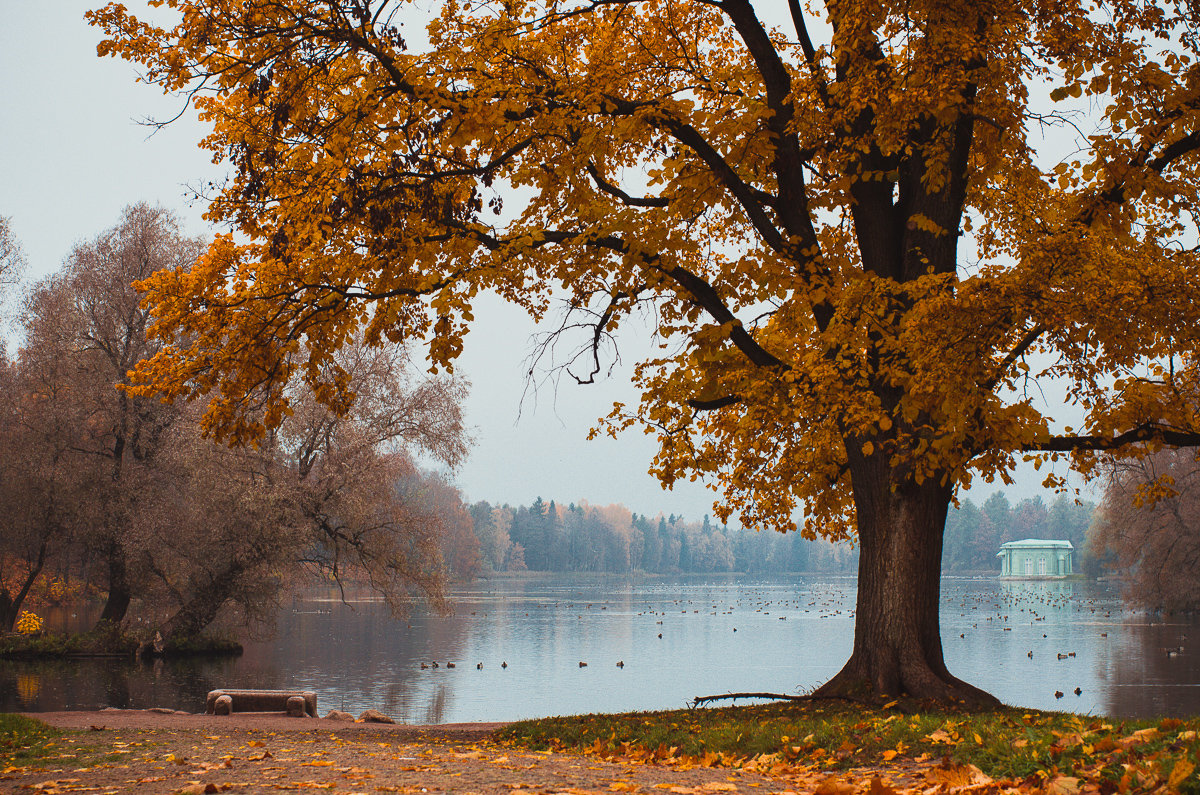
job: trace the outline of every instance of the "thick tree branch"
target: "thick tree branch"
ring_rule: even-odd
[[[705,411],[716,410],[741,403],[743,399],[737,395],[731,395],[711,400],[693,399],[685,400],[688,406],[698,411]]]
[[[761,692],[743,692],[704,696],[696,696],[688,705],[690,710],[702,704],[720,700],[757,699],[801,701],[819,700],[815,697],[808,695],[795,695]]]
[[[668,265],[659,254],[648,252],[639,252],[620,236],[610,235],[592,238],[584,234],[558,230],[548,230],[542,233],[542,240],[537,246],[550,243],[567,244],[581,244],[629,255],[638,255],[647,266],[670,277],[691,296],[692,303],[704,310],[719,324],[729,324],[730,341],[756,366],[789,370],[790,366],[760,346],[729,308],[716,290],[707,280],[680,265]]]
[[[795,114],[792,79],[788,68],[747,0],[725,0],[720,4],[733,23],[748,50],[763,81],[769,113],[763,121],[770,132],[773,152],[773,168],[779,200],[776,206],[780,221],[789,236],[800,238],[800,244],[788,254],[798,261],[817,259],[798,252],[819,250],[803,171],[808,156],[801,148],[795,132],[791,129]],[[812,64],[826,107],[829,103],[819,73],[819,64]]]
[[[665,197],[634,197],[606,179],[591,161],[587,165],[587,171],[599,189],[604,192],[616,197],[625,205],[637,207],[669,207],[670,200]]]
[[[1046,330],[1044,324],[1037,324],[1028,330],[997,366],[991,377],[980,384],[980,389],[985,392],[991,392],[1000,382],[1010,367],[1027,353],[1029,349]]]
[[[671,116],[663,114],[651,117],[650,122],[659,129],[667,132],[694,152],[717,177],[737,201],[764,243],[777,253],[785,253],[788,245],[756,196],[756,191],[740,177],[719,152],[693,127]]]
[[[1058,452],[1115,450],[1126,445],[1142,442],[1155,441],[1174,447],[1200,447],[1200,431],[1192,431],[1166,427],[1151,423],[1145,423],[1125,432],[1111,436],[1091,435],[1076,435],[1051,437],[1036,441],[1022,449],[1029,452]]]
[[[831,106],[827,83],[818,63],[816,50],[812,42],[801,5],[799,0],[788,0],[789,8],[801,47],[815,83],[824,108],[828,111]]]
[[[1148,166],[1159,174],[1168,166],[1183,156],[1191,152],[1200,150],[1200,130],[1192,132],[1168,145],[1159,156],[1149,161]]]
[[[1194,131],[1167,145],[1157,157],[1148,159],[1154,145],[1146,142],[1137,155],[1132,158],[1129,165],[1134,168],[1147,168],[1159,174],[1176,161],[1187,154],[1200,150],[1200,130]],[[1109,187],[1098,196],[1098,202],[1089,206],[1081,213],[1080,222],[1086,226],[1094,222],[1100,210],[1100,205],[1120,205],[1131,198],[1128,183],[1120,182]]]
[[[791,78],[786,65],[775,48],[748,0],[724,0],[719,4],[733,23],[752,58],[759,73],[763,79],[768,107],[777,114],[787,112],[787,118],[776,123],[785,126],[790,117],[791,105],[786,103],[791,90]]]

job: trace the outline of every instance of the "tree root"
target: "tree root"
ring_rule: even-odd
[[[873,705],[892,698],[911,699],[950,708],[991,709],[1001,706],[1001,702],[993,695],[957,678],[945,671],[939,675],[927,666],[899,667],[876,673],[853,657],[843,669],[830,680],[813,691],[812,696],[819,698],[843,698]],[[892,680],[885,684],[880,684],[886,680]],[[900,693],[896,697],[890,693]]]

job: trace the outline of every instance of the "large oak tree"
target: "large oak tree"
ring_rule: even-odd
[[[167,348],[140,369],[142,382],[171,396],[209,396],[208,429],[224,437],[256,438],[288,412],[286,383],[305,379],[335,408],[353,397],[328,361],[361,328],[371,343],[423,338],[434,367],[451,367],[471,323],[474,296],[490,290],[542,317],[553,295],[568,295],[574,315],[562,328],[586,333],[570,372],[584,382],[600,371],[613,334],[635,312],[651,317],[659,349],[635,368],[641,405],[614,409],[612,430],[639,423],[657,432],[662,446],[650,469],[666,484],[697,474],[721,491],[720,516],[787,531],[803,506],[803,533],[856,538],[862,549],[853,656],[821,694],[900,694],[988,703],[992,697],[954,678],[944,666],[937,619],[943,519],[956,488],[979,476],[1004,478],[1023,457],[1066,458],[1088,471],[1098,449],[1127,455],[1200,441],[1193,403],[1200,281],[1194,222],[1200,188],[1200,22],[1192,2],[1121,0],[827,0],[824,6],[788,0],[789,16],[770,26],[748,0],[446,0],[431,20],[419,5],[385,0],[164,0],[167,27],[140,21],[118,3],[90,14],[107,35],[98,51],[140,62],[148,81],[187,95],[213,129],[203,144],[232,166],[228,181],[214,188],[208,218],[232,226],[189,271],[164,274],[145,283]],[[1035,398],[1043,379],[1056,380],[1084,420],[1071,429]],[[1038,151],[1056,138],[1064,155]]]

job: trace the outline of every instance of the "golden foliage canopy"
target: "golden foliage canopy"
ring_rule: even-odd
[[[644,312],[655,321],[661,352],[636,367],[641,405],[617,408],[607,421],[613,431],[639,422],[663,441],[652,471],[668,484],[681,477],[712,476],[725,493],[720,515],[786,530],[799,503],[808,509],[807,531],[841,535],[852,526],[857,473],[884,472],[891,487],[1006,475],[1020,458],[1068,455],[1086,471],[1098,450],[1130,452],[1200,441],[1195,405],[1200,286],[1195,220],[1200,209],[1200,20],[1193,2],[1018,0],[830,0],[822,7],[789,0],[790,17],[766,25],[749,0],[446,0],[434,15],[401,0],[157,0],[168,26],[141,21],[116,2],[89,15],[106,34],[98,51],[140,63],[149,82],[187,95],[213,130],[202,143],[233,170],[214,195],[207,218],[232,226],[189,271],[162,273],[144,283],[166,348],[137,373],[148,389],[209,400],[207,427],[215,434],[248,440],[265,432],[252,396],[265,400],[267,426],[290,411],[284,384],[300,378],[334,408],[353,398],[330,357],[364,328],[369,343],[423,338],[433,368],[452,367],[480,291],[494,291],[538,316],[565,290],[596,346],[632,314]],[[1056,378],[1085,420],[1066,428],[1036,398],[1042,380]]]

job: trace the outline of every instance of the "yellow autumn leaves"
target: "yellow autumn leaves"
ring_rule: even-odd
[[[1073,452],[1085,470],[1102,440],[1140,426],[1196,434],[1194,353],[1200,343],[1200,257],[1187,241],[1200,190],[1200,78],[1187,19],[1164,21],[1149,6],[1116,0],[1106,21],[1056,3],[837,2],[823,10],[834,24],[823,38],[800,19],[766,25],[751,5],[650,0],[581,6],[556,2],[444,3],[415,38],[395,18],[361,19],[338,3],[170,0],[178,25],[149,27],[116,3],[90,13],[106,35],[99,52],[138,61],[165,90],[196,89],[194,101],[214,130],[203,144],[232,167],[207,216],[239,233],[219,240],[190,273],[145,284],[168,349],[138,372],[146,389],[210,402],[205,426],[215,435],[253,441],[288,413],[284,384],[300,379],[333,406],[350,398],[339,384],[323,381],[330,352],[365,330],[369,342],[423,339],[432,369],[452,367],[473,324],[473,298],[492,290],[541,318],[556,295],[581,312],[579,347],[645,310],[663,350],[642,362],[634,379],[642,402],[613,412],[610,428],[641,425],[663,442],[651,470],[667,484],[702,474],[720,484],[723,517],[739,511],[747,524],[788,529],[803,506],[809,532],[845,537],[854,527],[850,480],[876,465],[888,470],[886,489],[1005,477],[1023,457]],[[1052,102],[1096,101],[1096,131],[1071,142],[1081,150],[1058,165],[1039,152],[1043,131],[1065,127],[1030,96],[1048,78]],[[1085,415],[1085,433],[1060,433],[1061,416],[1041,401],[1038,383],[1058,382]],[[1112,389],[1113,378],[1141,379],[1139,387]],[[1165,36],[1157,51],[1138,31]]]

